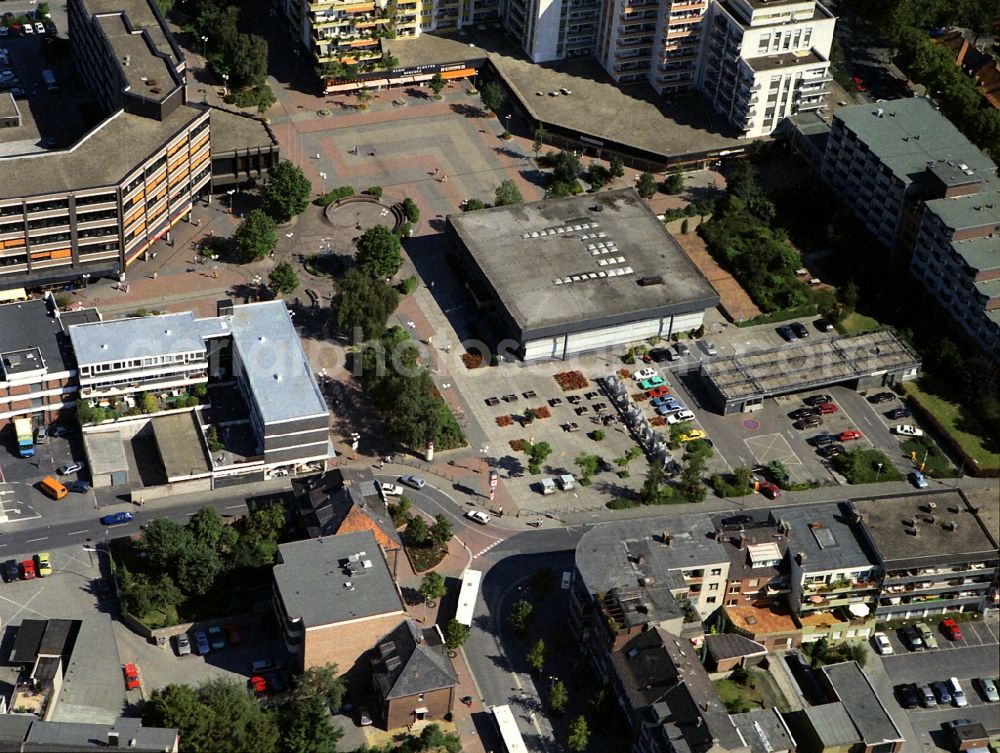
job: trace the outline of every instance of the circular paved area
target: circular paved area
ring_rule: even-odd
[[[337,252],[354,251],[354,240],[366,230],[380,224],[393,229],[396,222],[388,206],[372,201],[349,201],[344,203],[329,205],[325,211],[325,217],[328,224],[331,250]]]

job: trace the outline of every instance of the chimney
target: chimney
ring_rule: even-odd
[[[955,521],[947,521],[942,524],[945,529],[951,531],[955,531],[958,527],[958,523]]]
[[[802,552],[797,552],[795,555],[795,559],[797,563],[801,566],[806,560],[806,554]]]
[[[919,532],[917,528],[913,528],[909,529],[906,529],[906,533],[911,536],[918,537],[919,536]]]
[[[418,645],[422,644],[424,642],[424,638],[422,632],[423,631],[418,630],[416,641]]]
[[[745,548],[748,542],[748,538],[745,534],[741,532],[739,539],[738,546],[741,550]]]
[[[666,545],[670,545],[672,541],[672,537],[669,532],[665,531],[662,534],[662,542]]]
[[[108,747],[118,747],[119,743],[119,732],[113,729],[108,731]]]

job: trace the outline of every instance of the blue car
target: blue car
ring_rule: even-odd
[[[923,474],[918,470],[913,470],[910,474],[910,478],[913,484],[918,488],[923,489],[928,487],[929,485]]]
[[[210,647],[208,639],[204,631],[198,631],[194,633],[195,645],[197,654],[202,656],[207,655],[210,651]]]
[[[676,402],[664,404],[657,407],[656,411],[658,415],[664,416],[684,409],[685,406]]]
[[[225,648],[225,642],[222,630],[219,626],[213,625],[208,628],[208,636],[212,650],[221,650]]]
[[[103,525],[110,526],[126,524],[133,520],[134,516],[131,512],[120,512],[104,516],[100,520]]]
[[[675,399],[671,397],[655,397],[650,400],[650,404],[654,407],[658,407],[675,401]]]

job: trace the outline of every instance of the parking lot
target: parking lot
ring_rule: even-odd
[[[56,521],[78,517],[83,508],[91,509],[95,508],[95,498],[93,489],[83,493],[73,492],[61,501],[55,501],[44,495],[37,487],[38,481],[47,476],[54,476],[67,486],[73,481],[90,479],[85,467],[82,472],[59,476],[57,472],[59,467],[72,462],[86,462],[81,435],[73,434],[66,437],[57,437],[50,435],[44,444],[35,444],[35,455],[28,458],[19,457],[14,447],[15,441],[12,429],[3,433],[4,442],[0,451],[0,478],[2,482],[4,511],[12,523],[42,517]]]

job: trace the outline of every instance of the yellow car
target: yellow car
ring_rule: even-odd
[[[687,433],[683,434],[678,438],[681,442],[685,443],[701,439],[705,439],[707,436],[706,431],[696,428],[691,430]]]
[[[52,569],[51,567],[49,553],[43,552],[36,555],[37,565],[37,570],[39,577],[45,577],[52,574]]]

